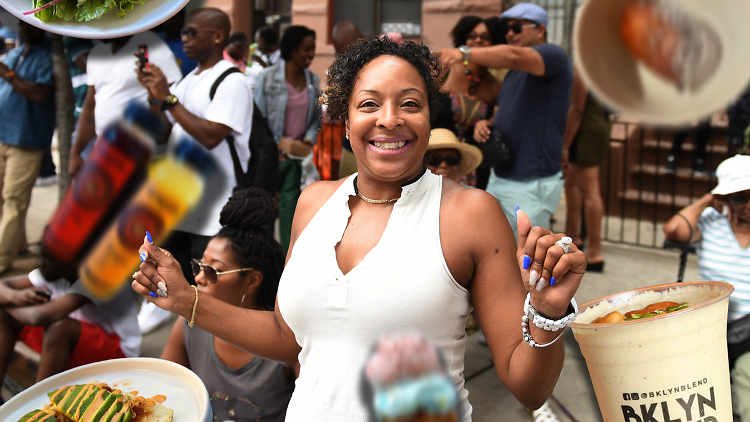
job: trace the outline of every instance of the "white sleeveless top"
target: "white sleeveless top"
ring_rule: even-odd
[[[440,349],[452,375],[459,395],[461,422],[471,422],[471,410],[463,378],[466,335],[465,330],[466,318],[473,309],[469,300],[469,292],[453,278],[444,259],[439,234],[439,217],[443,178],[426,171],[418,181],[403,187],[400,199],[395,203],[386,228],[378,244],[345,276],[338,266],[335,248],[342,238],[350,217],[349,198],[356,195],[353,186],[354,175],[350,176],[323,206],[300,235],[282,276],[278,292],[278,307],[285,321],[293,331],[302,350],[299,355],[301,369],[287,413],[287,422],[374,422],[375,418],[364,404],[362,391],[364,367],[377,340],[384,334],[415,332],[423,334]]]

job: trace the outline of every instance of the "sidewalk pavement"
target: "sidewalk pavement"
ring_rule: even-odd
[[[636,288],[674,282],[679,262],[677,252],[630,246],[604,242],[603,253],[606,258],[605,273],[586,273],[576,297],[579,304],[604,296]],[[473,333],[467,343],[465,378],[473,413],[473,422],[530,422],[534,419],[516,400],[500,381],[494,369],[489,350],[478,343],[478,333]],[[566,330],[564,337],[566,357],[562,373],[553,394],[559,403],[552,402],[551,406],[562,421],[583,422],[602,421],[583,357],[570,330]],[[27,219],[27,237],[30,245],[39,244],[44,227],[55,210],[57,202],[57,186],[34,187]],[[172,324],[166,324],[144,336],[141,353],[144,356],[158,357],[164,347]],[[12,270],[3,277],[26,273],[35,268],[36,257],[31,254],[17,258]],[[685,277],[686,281],[698,280],[696,257],[690,256]],[[562,201],[555,216],[558,221],[564,221],[564,201]],[[5,390],[2,395],[7,399],[9,394]]]

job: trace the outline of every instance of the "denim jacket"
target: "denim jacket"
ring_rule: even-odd
[[[277,63],[265,69],[259,74],[256,84],[254,99],[256,105],[266,119],[277,143],[278,143],[283,134],[285,122],[285,116],[288,94],[285,78],[285,61],[280,59]],[[321,108],[317,101],[320,95],[319,84],[319,77],[314,73],[305,69],[308,93],[308,101],[307,122],[304,140],[310,140],[314,146],[317,141],[317,136],[321,123]]]

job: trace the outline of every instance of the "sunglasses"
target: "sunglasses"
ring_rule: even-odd
[[[733,194],[735,195],[731,195],[729,199],[732,204],[736,205],[743,205],[747,204],[750,200],[750,194]]]
[[[483,33],[479,34],[474,32],[470,32],[467,37],[467,41],[469,40],[473,40],[478,38],[481,41],[489,42],[493,41],[489,33]]]
[[[203,263],[195,259],[191,260],[191,266],[193,275],[197,277],[200,272],[203,271],[205,276],[208,280],[212,282],[216,282],[219,275],[238,272],[251,271],[255,269],[251,268],[244,268],[232,270],[222,271],[218,271],[213,267],[209,265]]]
[[[509,26],[509,29],[513,31],[514,33],[519,34],[523,31],[523,28],[530,27],[536,27],[539,25],[537,24],[525,24],[523,25],[517,22]]]
[[[461,156],[449,156],[445,157],[441,156],[425,156],[424,161],[425,164],[430,167],[439,167],[443,161],[450,167],[454,167],[459,165],[461,160]]]
[[[188,27],[186,28],[182,28],[180,32],[180,33],[182,37],[186,37],[190,39],[192,39],[196,36],[198,32],[214,32],[219,30],[215,28],[200,28]]]

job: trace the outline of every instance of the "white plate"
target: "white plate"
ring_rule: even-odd
[[[139,395],[148,398],[157,395],[166,395],[166,400],[163,404],[174,411],[174,422],[212,422],[212,412],[207,391],[201,380],[193,372],[182,366],[169,361],[151,358],[124,358],[95,363],[72,369],[39,382],[11,399],[0,408],[0,421],[9,422],[16,422],[27,413],[44,405],[50,403],[47,393],[68,385],[85,384],[93,381],[106,383],[125,392],[137,391]]]
[[[0,5],[10,13],[22,20],[32,25],[53,33],[81,38],[102,39],[121,37],[138,33],[148,30],[162,23],[174,15],[187,4],[189,0],[146,0],[144,4],[136,4],[133,11],[128,13],[124,19],[120,19],[115,8],[101,18],[87,22],[67,22],[63,20],[56,20],[52,22],[42,22],[32,14],[24,16],[23,12],[33,10],[32,0],[0,0]]]
[[[747,46],[747,40],[750,35],[750,0],[726,0],[716,1],[694,0],[674,0],[689,13],[712,27],[717,34],[722,47],[722,52],[716,72],[711,76],[695,91],[687,90],[680,92],[674,85],[662,79],[635,59],[626,48],[620,34],[620,23],[622,11],[628,0],[587,0],[580,8],[576,18],[573,41],[576,64],[583,78],[594,94],[608,106],[644,123],[661,124],[681,124],[707,116],[727,105],[741,93],[750,80],[750,53]]]

